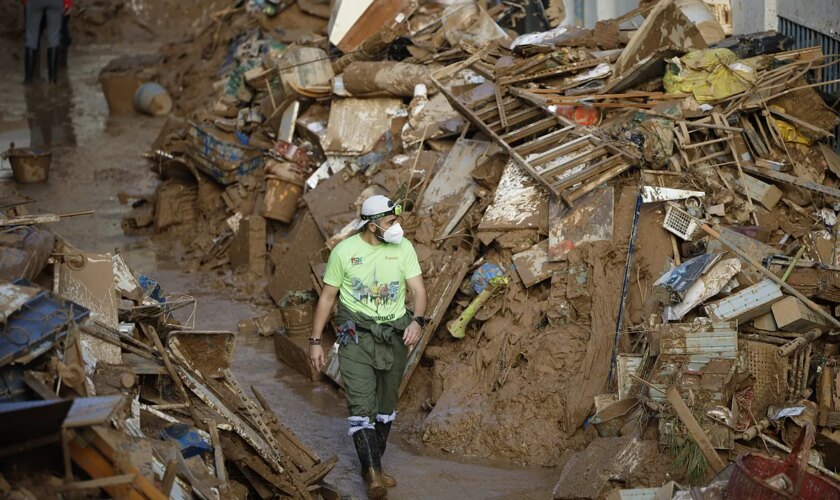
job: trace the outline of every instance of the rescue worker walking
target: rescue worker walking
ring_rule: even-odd
[[[23,0],[25,12],[26,36],[26,42],[24,58],[25,68],[24,84],[29,84],[33,82],[37,60],[42,17],[46,17],[47,56],[48,76],[50,83],[56,83],[60,56],[60,47],[62,39],[62,16],[69,15],[72,5],[72,0]]]
[[[424,327],[427,298],[416,253],[412,244],[405,238],[398,220],[401,208],[383,195],[375,195],[363,202],[358,233],[337,245],[330,254],[324,279],[325,285],[318,302],[310,345],[310,361],[316,370],[320,370],[325,360],[321,342],[321,336],[337,296],[339,300],[334,322],[339,326],[337,334],[339,369],[343,381],[349,412],[349,430],[359,457],[363,477],[367,481],[369,498],[380,499],[387,495],[387,487],[395,487],[396,481],[382,471],[381,459],[396,413],[395,409],[409,349],[417,343]],[[414,303],[413,314],[405,307],[406,289],[411,292]]]

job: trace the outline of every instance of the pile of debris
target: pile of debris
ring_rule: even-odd
[[[108,495],[115,498],[272,498],[278,495],[305,499],[322,491],[321,481],[337,462],[336,456],[324,462],[281,423],[255,388],[256,403],[234,379],[230,364],[236,336],[231,332],[194,331],[195,298],[180,294],[166,294],[152,277],[133,274],[120,254],[97,254],[80,251],[37,223],[58,221],[58,215],[23,215],[26,198],[15,195],[2,197],[4,216],[0,221],[0,289],[3,334],[0,338],[0,458],[0,491],[11,498],[50,498],[69,495]]]
[[[520,25],[520,10],[503,2],[488,10],[476,2],[338,2],[333,10],[312,8],[315,2],[249,2],[246,9],[221,11],[219,25],[250,25],[227,44],[211,41],[227,54],[212,86],[216,95],[185,120],[170,119],[149,155],[163,180],[155,195],[139,196],[124,224],[127,230],[179,236],[184,256],[194,270],[233,269],[244,298],[263,300],[263,288],[281,310],[243,326],[276,337],[279,355],[309,376],[300,317],[288,325],[289,293],[320,289],[328,250],[353,232],[361,200],[375,193],[401,200],[406,232],[414,243],[428,285],[430,324],[410,357],[402,389],[401,418],[427,445],[451,451],[546,465],[567,464],[555,496],[598,497],[618,475],[627,486],[666,480],[665,472],[639,469],[646,456],[659,460],[655,442],[615,436],[642,436],[649,427],[675,455],[673,477],[698,484],[741,452],[777,453],[817,428],[814,468],[836,479],[840,393],[837,310],[840,256],[836,229],[840,198],[840,156],[824,141],[833,138],[839,120],[816,79],[837,60],[817,47],[793,49],[791,40],[774,32],[724,38],[725,29],[702,2],[646,1],[640,8],[590,29],[542,23],[544,31],[518,35],[506,27]],[[304,9],[322,18],[323,30],[303,33],[281,29],[286,10]],[[631,463],[614,460],[616,446],[604,446],[600,439],[622,439]],[[602,452],[573,458],[563,452],[593,442]],[[334,358],[324,373],[340,385]],[[591,466],[591,459],[616,466],[610,471]]]

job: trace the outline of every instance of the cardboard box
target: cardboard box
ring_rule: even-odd
[[[827,328],[825,320],[818,314],[810,309],[801,301],[795,297],[790,296],[772,305],[772,312],[778,328],[786,331],[801,332],[815,328]]]
[[[753,320],[753,327],[760,330],[773,332],[779,330],[772,312],[769,312],[758,317]]]
[[[188,145],[187,154],[199,169],[220,183],[227,185],[234,183],[242,176],[262,166],[264,161],[262,149],[241,144],[234,135],[217,129],[211,125],[207,126],[192,124],[187,141]]]

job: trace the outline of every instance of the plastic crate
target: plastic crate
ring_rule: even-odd
[[[663,227],[670,232],[687,241],[692,241],[698,237],[700,233],[700,222],[688,213],[675,204],[669,203],[667,206]]]

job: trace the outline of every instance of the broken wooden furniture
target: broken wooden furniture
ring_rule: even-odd
[[[639,159],[636,154],[624,150],[557,115],[555,111],[528,100],[529,92],[508,87],[501,78],[496,82],[488,81],[459,95],[455,95],[447,83],[451,76],[480,61],[482,52],[477,52],[473,57],[437,72],[431,79],[455,108],[470,120],[473,125],[488,135],[522,168],[552,194],[571,206],[579,199],[599,186],[631,168]],[[570,65],[561,71],[554,69],[552,75],[580,69],[579,65]]]

